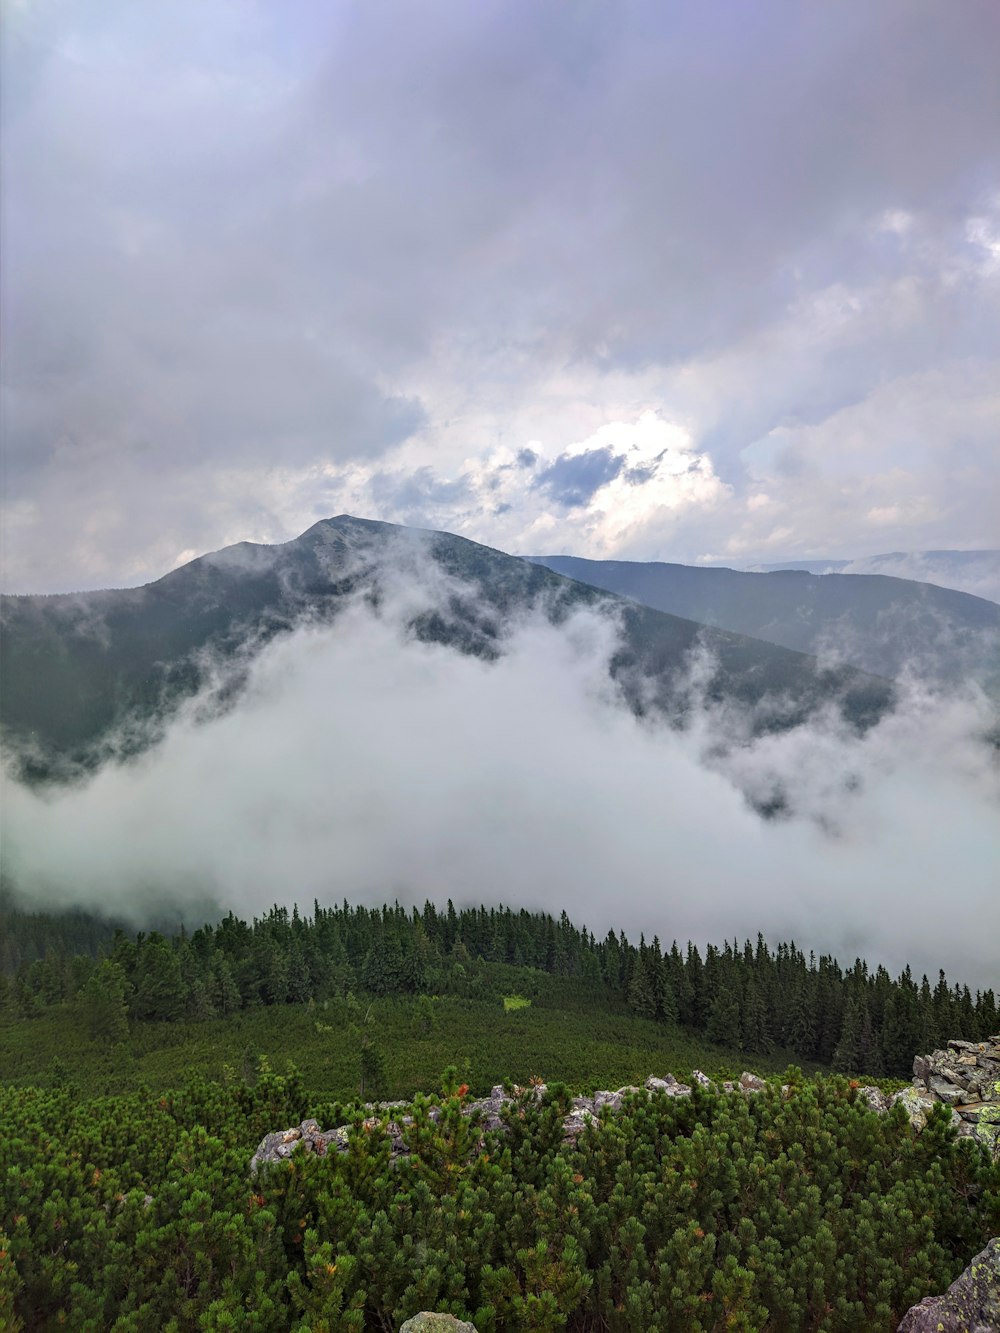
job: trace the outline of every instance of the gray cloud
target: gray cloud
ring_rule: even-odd
[[[570,417],[583,403],[610,420],[631,377],[634,414],[658,408],[689,426],[733,495],[732,532],[755,482],[743,453],[776,430],[814,434],[844,411],[872,403],[869,445],[885,487],[937,495],[945,479],[954,502],[933,520],[913,505],[886,531],[872,532],[863,469],[846,480],[824,462],[773,480],[792,522],[755,520],[737,540],[756,555],[804,553],[818,514],[833,511],[851,554],[969,540],[990,545],[983,479],[995,462],[997,406],[972,414],[952,433],[883,440],[889,386],[940,374],[944,401],[962,402],[1000,367],[997,267],[1000,113],[993,0],[968,0],[961,21],[928,0],[804,8],[790,0],[767,0],[752,10],[641,2],[618,9],[532,0],[274,7],[181,1],[161,9],[41,0],[8,8],[4,36],[3,320],[8,582],[14,587],[65,587],[158,573],[163,553],[212,548],[233,537],[286,538],[313,519],[334,469],[357,465],[378,473],[432,468],[447,483],[499,442],[555,461],[574,440],[539,441],[538,418]],[[687,556],[721,547],[724,522],[679,527],[674,514],[642,537]],[[479,536],[496,541],[487,510]]]
[[[570,508],[586,505],[597,491],[620,474],[625,464],[625,457],[614,454],[609,446],[572,455],[562,455],[536,475],[533,484],[536,488],[545,490],[560,505]]]

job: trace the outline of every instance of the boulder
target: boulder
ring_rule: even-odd
[[[477,1333],[475,1326],[470,1322],[460,1320],[449,1314],[422,1312],[408,1319],[400,1328],[399,1333]]]
[[[927,1298],[909,1310],[898,1327],[897,1333],[996,1333],[1000,1326],[1000,1239],[993,1239],[942,1296]]]
[[[858,1098],[862,1100],[867,1104],[868,1108],[877,1114],[885,1114],[889,1108],[890,1102],[888,1096],[879,1089],[873,1086],[862,1086],[857,1091]]]
[[[744,1092],[751,1093],[758,1093],[764,1091],[767,1086],[765,1080],[754,1074],[745,1070],[741,1075],[739,1081],[739,1086]]]
[[[907,1113],[911,1126],[918,1131],[923,1129],[926,1125],[930,1111],[936,1103],[936,1099],[932,1093],[912,1087],[907,1087],[890,1097],[890,1105],[902,1104]]]

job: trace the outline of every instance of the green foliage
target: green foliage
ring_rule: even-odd
[[[635,1095],[614,1115],[606,1111],[574,1141],[562,1137],[567,1090],[554,1086],[540,1103],[531,1092],[506,1111],[507,1132],[487,1132],[462,1110],[467,1091],[449,1069],[439,1094],[417,1097],[404,1133],[410,1154],[393,1163],[385,1119],[354,1112],[345,1153],[301,1155],[248,1177],[248,1157],[264,1132],[312,1116],[337,1124],[352,1112],[308,1097],[296,1073],[274,1074],[264,1065],[255,1084],[194,1080],[162,1098],[141,1091],[84,1099],[60,1089],[0,1088],[0,1328],[244,1330],[349,1333],[396,1328],[419,1309],[437,1309],[473,1320],[483,1333],[606,1328],[611,1333],[707,1333],[711,1330],[892,1330],[910,1304],[946,1286],[1000,1224],[1000,1169],[971,1143],[957,1141],[942,1109],[918,1138],[902,1112],[875,1117],[843,1078],[808,1079],[793,1069],[785,1092],[776,1080],[757,1097],[696,1091],[690,1099]]]
[[[128,1014],[127,995],[131,989],[122,966],[116,962],[105,959],[93,970],[81,993],[81,1006],[88,1034],[94,1040],[108,1046],[127,1040],[128,1034]]]

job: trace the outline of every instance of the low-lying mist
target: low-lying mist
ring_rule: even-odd
[[[8,778],[3,813],[6,873],[18,897],[35,906],[81,904],[142,919],[154,910],[211,900],[245,915],[282,903],[338,900],[507,904],[567,913],[593,930],[715,942],[757,935],[885,964],[983,986],[1000,984],[1000,765],[984,737],[988,714],[977,698],[946,699],[908,690],[894,713],[859,737],[830,714],[805,727],[748,741],[745,720],[726,710],[698,708],[683,733],[627,709],[607,671],[617,638],[614,620],[592,610],[578,612],[558,629],[539,611],[508,625],[500,658],[492,662],[414,639],[404,626],[427,589],[403,581],[376,609],[359,599],[328,625],[305,624],[257,653],[236,706],[205,719],[205,699],[192,701],[169,726],[164,741],[135,761],[107,764],[84,784],[39,792]],[[763,819],[753,805],[780,808],[780,818]],[[697,698],[698,664],[692,664],[692,693]]]

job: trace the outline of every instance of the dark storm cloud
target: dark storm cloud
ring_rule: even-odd
[[[549,466],[537,474],[532,484],[536,488],[545,490],[559,504],[568,508],[585,505],[598,490],[619,475],[625,463],[625,457],[615,454],[609,446],[573,455],[562,455]]]
[[[718,394],[728,420],[709,423],[720,476],[739,479],[741,447],[821,399],[827,413],[862,396],[886,374],[915,374],[942,359],[996,355],[995,309],[944,259],[983,251],[963,234],[969,214],[989,210],[998,178],[1000,83],[994,75],[998,22],[994,0],[968,0],[961,17],[927,0],[816,6],[773,0],[755,6],[505,0],[230,6],[223,3],[122,6],[41,1],[9,8],[4,33],[4,438],[10,455],[7,502],[17,508],[15,568],[58,583],[112,567],[120,552],[151,562],[151,536],[201,548],[299,522],[274,505],[253,531],[234,531],[274,488],[267,471],[378,460],[446,413],[426,375],[444,348],[463,388],[486,366],[510,405],[529,401],[539,374],[570,368],[584,378],[723,355],[808,294],[839,283],[916,282],[921,310],[821,355]],[[871,230],[885,209],[920,218],[919,254],[901,232]],[[414,467],[435,462],[432,430]]]

